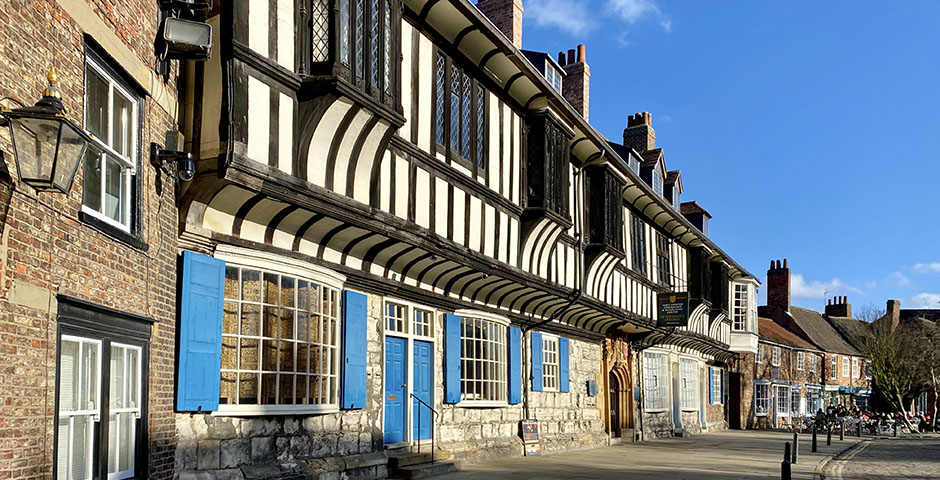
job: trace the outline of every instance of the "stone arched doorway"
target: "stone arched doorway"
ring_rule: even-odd
[[[608,374],[608,397],[609,415],[608,432],[612,438],[619,438],[625,436],[632,436],[633,420],[633,408],[632,383],[629,369],[625,363],[618,363]]]

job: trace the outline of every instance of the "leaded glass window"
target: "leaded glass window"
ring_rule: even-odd
[[[632,270],[645,274],[646,272],[646,230],[645,225],[641,219],[635,214],[631,214],[631,231],[632,253]]]
[[[391,79],[392,71],[391,60],[393,56],[392,47],[392,29],[391,10],[392,8],[390,0],[384,0],[383,5],[383,9],[384,17],[383,21],[384,29],[384,53],[383,57],[384,61],[383,69],[384,75],[384,84],[386,93],[391,95],[391,88],[392,84]]]
[[[312,57],[313,62],[321,62],[329,60],[329,11],[328,0],[313,0],[311,16],[312,38],[311,37]],[[349,17],[348,4],[348,0],[341,0],[340,10],[345,14],[341,14],[341,22],[340,35],[348,35]],[[341,42],[341,56],[344,64],[348,65],[348,42]]]
[[[695,361],[688,359],[680,359],[680,404],[682,409],[686,410],[698,408],[698,377],[699,379],[697,364]]]
[[[371,0],[370,17],[370,72],[371,86],[377,89],[379,80],[380,50],[379,38],[380,30],[379,20],[380,16],[379,6],[380,4],[379,0]]]
[[[645,410],[660,410],[666,408],[667,386],[667,372],[666,355],[654,353],[644,353],[643,361]]]
[[[671,265],[670,243],[667,237],[657,232],[656,252],[657,258],[658,281],[661,285],[668,286],[672,286]]]
[[[330,6],[335,6],[338,11],[337,27],[339,64],[344,67],[342,77],[363,89],[370,95],[387,104],[395,93],[395,62],[400,45],[396,37],[400,29],[396,28],[396,21],[400,21],[396,14],[397,0],[312,0],[310,25],[311,29],[311,56],[314,63],[329,61],[329,50]]]
[[[435,105],[434,140],[439,152],[448,154],[451,158],[469,168],[485,169],[486,161],[485,135],[486,131],[486,91],[481,84],[472,78],[454,61],[439,51],[436,53],[435,72]]]

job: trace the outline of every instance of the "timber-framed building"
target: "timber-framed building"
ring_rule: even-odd
[[[177,472],[264,476],[342,471],[369,477],[388,475],[387,451],[432,438],[459,461],[480,461],[492,456],[523,454],[520,420],[538,420],[542,451],[596,446],[629,432],[648,437],[725,427],[724,388],[736,291],[753,303],[757,281],[706,236],[709,214],[694,202],[680,203],[680,172],[667,170],[647,113],[631,116],[622,145],[609,142],[588,123],[589,73],[583,47],[558,58],[521,50],[522,5],[515,0],[344,0],[273,0],[222,3],[208,14],[218,55],[181,73],[182,121],[199,173],[180,193],[180,286]],[[657,293],[688,290],[692,301],[689,327],[671,331],[656,326]]]

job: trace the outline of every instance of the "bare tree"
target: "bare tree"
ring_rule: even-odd
[[[922,357],[916,335],[912,335],[905,329],[892,329],[889,322],[881,322],[873,325],[873,334],[865,342],[865,353],[869,360],[873,384],[894,412],[905,412],[905,401],[916,393],[922,385],[922,375],[919,367]],[[904,414],[902,418],[911,432],[916,430]]]
[[[935,422],[940,400],[940,324],[926,319],[918,318],[912,320],[905,326],[913,337],[916,347],[921,386],[933,394],[935,401],[932,407],[931,422]]]

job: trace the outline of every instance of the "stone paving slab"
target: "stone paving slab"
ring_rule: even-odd
[[[495,480],[548,479],[580,480],[585,479],[681,479],[695,480],[780,478],[780,464],[783,458],[784,443],[792,440],[792,434],[761,431],[728,431],[696,435],[691,437],[653,440],[637,443],[629,443],[587,450],[571,451],[537,457],[515,458],[465,466],[458,472],[438,477],[442,480],[458,480],[482,478]],[[850,436],[841,442],[835,437],[831,446],[826,446],[825,435],[818,436],[818,453],[811,453],[811,435],[800,435],[800,462],[792,467],[793,479],[812,479],[817,466],[823,461],[854,446],[860,439]]]
[[[821,477],[828,480],[895,479],[940,479],[940,435],[925,435],[917,438],[878,439],[867,441],[829,462],[821,472]]]

